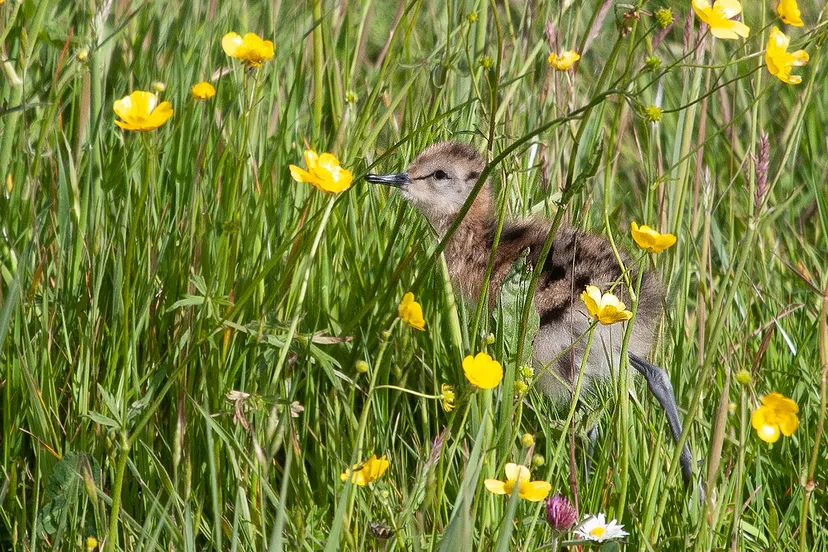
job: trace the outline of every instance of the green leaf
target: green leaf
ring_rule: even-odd
[[[524,339],[523,348],[525,359],[516,359],[521,331],[520,324],[522,313],[526,302],[532,274],[532,270],[527,258],[527,252],[520,256],[513,264],[504,280],[498,300],[498,306],[500,314],[496,323],[501,323],[504,339],[504,345],[507,356],[505,360],[517,367],[528,362],[531,357],[532,343],[540,325],[540,318],[536,308],[531,308]]]
[[[63,532],[68,528],[67,523],[70,513],[75,520],[83,507],[82,502],[89,499],[84,489],[84,477],[88,478],[94,482],[95,489],[101,487],[100,466],[96,460],[86,453],[73,451],[66,454],[56,465],[54,470],[47,483],[44,494],[44,504],[38,519],[38,528],[44,533],[54,538],[55,543],[59,541]],[[86,516],[86,526],[83,531],[89,535],[95,534],[94,516]]]
[[[104,415],[93,411],[89,411],[86,415],[96,423],[101,425],[118,429],[120,428],[120,424],[115,420]]]
[[[463,480],[457,494],[457,498],[452,511],[449,523],[444,531],[438,552],[450,552],[469,549],[469,544],[473,542],[474,526],[471,515],[471,509],[478,483],[483,457],[485,430],[488,420],[490,410],[486,409],[474,442],[474,446],[467,462]]]

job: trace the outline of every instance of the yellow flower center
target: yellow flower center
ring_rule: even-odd
[[[597,526],[590,531],[590,535],[599,538],[603,537],[606,531],[605,527],[601,526]]]

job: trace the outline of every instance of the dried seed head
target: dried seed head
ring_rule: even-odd
[[[551,22],[547,22],[544,29],[546,41],[548,46],[548,49],[552,51],[556,51],[556,35],[554,26]]]
[[[370,533],[374,538],[382,540],[386,540],[391,538],[394,534],[394,530],[390,526],[383,522],[377,520],[369,522],[368,528]]]

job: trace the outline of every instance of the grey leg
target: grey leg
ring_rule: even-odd
[[[667,418],[674,439],[677,443],[682,432],[682,427],[677,408],[673,387],[667,374],[661,369],[630,353],[629,355],[630,363],[635,369],[643,375],[647,382],[650,390],[662,407]],[[685,444],[681,454],[680,460],[684,484],[688,486],[692,477],[692,457],[689,446]]]

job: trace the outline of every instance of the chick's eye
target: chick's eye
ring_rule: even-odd
[[[448,178],[448,175],[442,170],[436,170],[434,174],[434,178],[438,180],[443,180]]]

